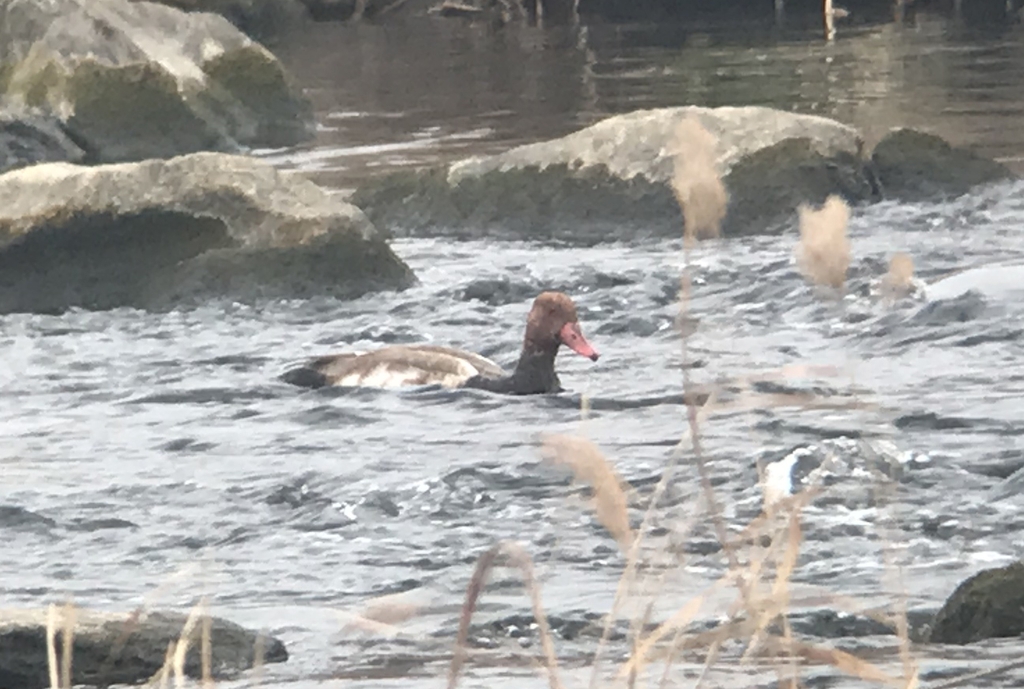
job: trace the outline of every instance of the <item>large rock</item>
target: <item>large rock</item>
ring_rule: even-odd
[[[947,600],[936,616],[931,630],[930,641],[934,643],[964,644],[989,638],[1002,638],[1017,637],[1024,633],[1024,562],[1018,562],[1005,567],[982,571],[961,583]]]
[[[1013,173],[1003,165],[962,148],[954,147],[939,137],[911,129],[901,128],[889,132],[875,147],[872,153],[872,161],[885,196],[907,201],[960,196],[976,186],[1014,177]]]
[[[162,308],[218,295],[241,299],[304,297],[319,294],[350,297],[372,290],[403,288],[415,279],[360,210],[299,176],[282,174],[266,163],[249,157],[212,153],[198,153],[171,159],[90,167],[61,163],[44,164],[0,174],[0,307],[0,311],[59,311],[72,307],[100,309],[122,306]]]
[[[136,684],[150,679],[163,667],[169,643],[177,643],[187,623],[187,615],[170,612],[152,612],[136,617],[121,614],[101,613],[76,609],[74,619],[71,672],[73,685],[106,686],[112,684]],[[17,687],[21,689],[44,689],[50,686],[47,652],[47,610],[7,610],[0,612],[0,687]],[[229,678],[254,666],[258,635],[225,619],[211,618],[210,630],[211,652],[211,674],[216,678]],[[192,628],[184,669],[188,677],[201,677],[201,624],[196,623]],[[262,662],[284,662],[289,658],[284,644],[275,637],[263,637]],[[58,657],[63,653],[62,636],[59,625],[56,641]],[[58,614],[58,626],[63,620],[62,609]]]
[[[406,233],[447,233],[459,236],[500,235],[520,237],[558,237],[577,241],[627,238],[642,235],[681,235],[683,221],[670,185],[674,170],[673,147],[678,121],[693,114],[718,139],[717,163],[731,199],[724,226],[726,234],[762,233],[779,229],[779,219],[790,221],[799,202],[822,203],[829,193],[840,193],[852,203],[877,196],[861,156],[863,143],[858,131],[832,120],[760,107],[707,108],[690,106],[639,111],[612,117],[560,139],[521,146],[498,155],[470,159],[422,172],[402,172],[369,182],[356,191],[353,202],[365,209],[375,223]]]
[[[42,162],[81,162],[84,158],[84,151],[71,140],[55,117],[31,113],[17,113],[0,111],[0,173],[10,170]]]
[[[312,137],[312,108],[293,86],[276,58],[217,14],[189,13],[154,3],[123,0],[1,0],[0,5],[0,93],[10,102],[38,107],[61,118],[77,143],[85,147],[91,161],[117,163],[205,150],[237,151],[246,146],[284,146]]]

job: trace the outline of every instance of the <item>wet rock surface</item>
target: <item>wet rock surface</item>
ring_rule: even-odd
[[[164,666],[169,644],[178,642],[188,624],[190,642],[184,665],[185,674],[193,678],[201,677],[200,640],[202,622],[198,620],[189,621],[188,615],[174,612],[152,612],[138,616],[75,610],[71,668],[73,685],[104,686],[112,684],[134,684],[148,680]],[[0,686],[40,689],[50,686],[47,652],[47,633],[48,615],[46,610],[0,610]],[[257,660],[262,663],[279,663],[288,660],[288,653],[281,640],[257,634],[226,619],[210,618],[211,672],[215,678],[228,678],[253,667]],[[63,656],[63,643],[60,631],[64,612],[59,610],[56,642],[58,657]]]
[[[964,194],[976,186],[1013,177],[1012,172],[1002,164],[988,159],[962,148],[954,147],[939,137],[913,129],[901,128],[890,132],[873,148],[872,161],[885,196],[904,201],[915,201],[940,197],[952,197]]]
[[[362,184],[352,198],[379,225],[404,235],[437,235],[470,238],[556,239],[581,244],[679,235],[684,223],[672,188],[677,124],[692,115],[717,139],[717,167],[730,198],[722,229],[726,236],[775,234],[792,226],[800,204],[818,206],[834,193],[852,204],[877,202],[885,198],[929,197],[966,191],[971,186],[1011,176],[1002,165],[950,146],[938,138],[906,130],[883,139],[873,156],[868,156],[859,132],[834,120],[754,106],[709,108],[691,106],[637,111],[608,118],[563,138],[520,146],[496,155],[476,157],[420,171],[402,171]]]
[[[219,16],[207,13],[189,13],[158,4],[120,0],[62,0],[46,4],[20,0],[0,4],[0,96],[17,106],[27,105],[58,117],[91,162],[134,161],[206,150],[237,151],[246,146],[281,146],[305,141],[312,136],[311,108],[274,56]]]
[[[978,573],[961,583],[944,604],[936,616],[929,639],[932,643],[965,644],[990,638],[1013,638],[1024,634],[1024,563],[1017,562],[1005,567],[986,570]]]
[[[395,289],[410,285],[414,276],[360,211],[300,177],[281,174],[265,163],[247,157],[203,152],[168,160],[90,167],[53,162],[0,175],[0,197],[13,200],[0,210],[0,311],[60,311],[71,307],[110,308],[119,306],[164,307],[207,296],[302,295],[315,292],[352,296],[376,289]]]
[[[56,118],[32,113],[18,113],[7,111],[0,111],[0,173],[42,162],[81,162],[84,158],[84,151],[70,139]]]

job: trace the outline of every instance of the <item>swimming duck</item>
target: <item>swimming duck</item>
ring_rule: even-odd
[[[472,388],[507,394],[522,395],[558,392],[562,389],[553,365],[558,351],[562,344],[595,362],[600,356],[583,335],[573,300],[561,292],[545,292],[537,296],[528,315],[522,349],[515,371],[508,375],[493,361],[474,353],[447,347],[431,345],[395,345],[364,353],[342,353],[316,358],[302,366],[288,371],[280,377],[284,382],[304,387],[345,386],[391,388],[406,386],[438,384],[448,388]]]

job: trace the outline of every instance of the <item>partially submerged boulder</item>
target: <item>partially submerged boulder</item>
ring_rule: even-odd
[[[0,96],[11,102],[36,107],[59,117],[78,144],[84,146],[91,162],[123,162],[206,150],[237,151],[246,146],[279,146],[295,144],[312,137],[312,111],[308,102],[292,85],[279,60],[220,16],[206,13],[189,13],[154,3],[123,0],[7,0],[0,4]]]
[[[414,283],[413,275],[360,210],[297,175],[278,172],[267,163],[248,157],[214,153],[198,153],[171,159],[90,167],[51,162],[0,175],[0,278],[0,311],[60,311],[73,307],[101,309],[123,306],[162,308],[220,295],[242,300],[330,295],[346,298],[379,289],[399,289]]]
[[[84,158],[84,151],[71,140],[55,117],[31,113],[18,113],[7,111],[0,111],[0,173],[10,170],[42,162],[81,162]]]
[[[929,638],[932,643],[965,644],[989,638],[1002,638],[1017,637],[1024,634],[1024,562],[1017,562],[1005,567],[981,571],[960,584],[936,615]]]
[[[1014,177],[1013,173],[1001,163],[983,157],[963,148],[954,147],[937,136],[912,129],[900,128],[890,132],[878,142],[872,153],[872,162],[885,196],[904,201],[915,201],[941,197],[956,197],[966,193],[975,186]]]
[[[76,609],[74,615],[71,673],[72,685],[107,686],[113,684],[137,684],[150,679],[164,668],[169,643],[177,644],[188,623],[188,615],[172,612],[150,612],[138,616],[95,612]],[[47,610],[0,610],[0,686],[28,689],[44,689],[50,687],[47,647]],[[214,617],[210,621],[211,674],[218,679],[230,678],[254,666],[254,662],[277,663],[288,660],[287,650],[279,639],[261,636],[230,621]],[[190,641],[184,664],[185,675],[194,678],[201,677],[201,623],[192,622],[188,637]],[[56,644],[58,657],[63,655],[62,627],[65,611],[58,612]]]
[[[873,198],[876,193],[861,156],[863,143],[858,131],[829,119],[754,106],[710,108],[689,106],[638,111],[612,117],[560,139],[525,145],[494,156],[473,158],[422,172],[402,172],[375,180],[358,189],[353,199],[378,225],[413,234],[425,230],[462,236],[498,235],[603,240],[649,235],[676,236],[682,234],[682,217],[672,191],[676,126],[684,118],[694,115],[717,140],[717,164],[731,199],[725,222],[726,234],[760,233],[778,229],[778,219],[791,217],[799,202],[822,203],[829,193],[839,193],[852,202]]]

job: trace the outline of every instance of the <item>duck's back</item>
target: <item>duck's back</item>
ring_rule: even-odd
[[[437,384],[446,387],[458,387],[467,380],[476,376],[495,378],[505,375],[503,370],[493,361],[471,352],[434,345],[394,345],[370,352],[337,354],[317,358],[303,366],[287,372],[282,376],[283,381],[306,387],[318,387],[329,386],[395,388],[408,386]]]

